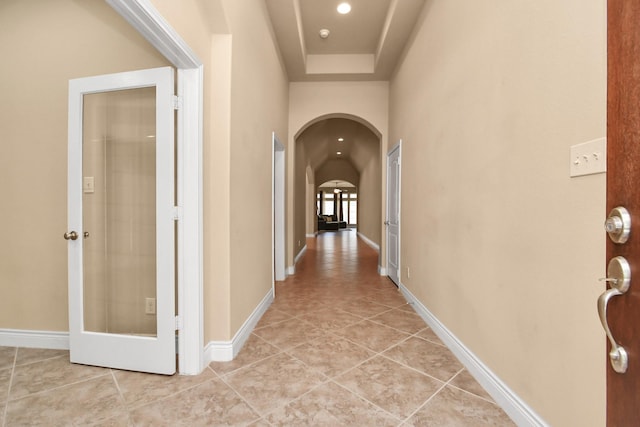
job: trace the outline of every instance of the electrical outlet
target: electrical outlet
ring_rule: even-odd
[[[407,267],[407,278],[410,278],[410,269],[411,268]]]
[[[145,314],[156,314],[156,299],[154,298],[146,298],[145,301]]]
[[[298,247],[302,246],[301,245],[301,241],[299,239],[298,241]]]

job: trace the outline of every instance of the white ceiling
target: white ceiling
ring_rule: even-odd
[[[266,0],[278,45],[289,76],[289,81],[389,80],[426,0],[348,0],[352,7],[351,13],[344,15],[339,14],[336,9],[341,0]],[[327,29],[331,32],[327,39],[320,38],[319,33],[320,29]]]

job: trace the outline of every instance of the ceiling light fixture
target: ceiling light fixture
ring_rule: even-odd
[[[344,140],[345,139],[341,137],[337,139],[339,143],[340,142],[343,142]]]
[[[337,11],[341,14],[346,14],[350,12],[351,10],[351,6],[349,3],[345,2],[338,4]]]
[[[335,154],[340,155],[343,153],[341,151],[336,151],[338,152]]]
[[[342,192],[338,187],[338,181],[335,181],[335,185],[334,192],[336,194],[338,194]]]
[[[320,38],[325,39],[329,37],[330,33],[331,32],[327,29],[321,29],[319,32],[319,34]]]

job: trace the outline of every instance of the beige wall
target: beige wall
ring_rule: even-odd
[[[411,46],[391,84],[390,107],[390,141],[402,140],[402,283],[489,368],[551,425],[601,426],[605,424],[605,341],[596,313],[596,298],[605,287],[596,280],[604,276],[605,240],[601,225],[605,214],[605,175],[569,178],[569,146],[606,135],[606,72],[605,1],[584,2],[580,0],[524,2],[450,0],[428,1]],[[411,267],[411,279],[405,272]]]
[[[379,144],[373,141],[366,146],[370,152],[368,156],[363,153],[359,154],[367,160],[360,174],[360,182],[358,188],[358,232],[365,236],[376,244],[381,245],[381,226],[383,223],[381,207],[382,205],[382,195],[385,185],[381,182],[382,172],[382,166],[386,161],[386,155],[380,153]],[[380,157],[384,156],[384,160]]]
[[[288,82],[276,50],[265,3],[248,0],[185,1],[153,0],[154,5],[195,51],[205,64],[204,214],[205,268],[204,276],[205,342],[231,339],[269,291],[272,277],[271,250],[271,160],[273,148],[271,134],[274,130],[282,142],[287,140]]]
[[[272,286],[273,263],[269,255],[272,251],[272,167],[271,160],[273,151],[272,132],[276,133],[282,141],[287,141],[288,81],[276,49],[265,3],[252,0],[229,0],[224,2],[231,31],[233,44],[231,78],[231,195],[230,199],[231,225],[231,337],[242,326]]]
[[[358,121],[381,134],[379,145],[382,157],[386,156],[387,144],[388,114],[388,102],[389,86],[388,82],[291,82],[290,86],[289,107],[289,147],[295,147],[294,140],[304,129],[321,118],[338,117],[348,118]],[[287,265],[291,266],[297,251],[297,241],[301,236],[295,225],[295,220],[288,220],[300,214],[304,216],[306,211],[293,208],[296,200],[305,198],[305,184],[290,178],[296,176],[294,171],[296,155],[293,149],[289,149],[287,156],[287,173],[288,177],[287,192],[294,197],[287,197]],[[383,183],[386,176],[382,170],[379,184],[382,189],[382,198],[384,198],[384,188]],[[315,180],[318,185],[324,182],[318,173]],[[384,236],[380,236],[381,248],[381,254],[384,254],[383,244]],[[375,234],[367,237],[375,239]],[[378,208],[382,213],[382,208],[379,204]],[[336,179],[334,176],[327,179]]]
[[[0,280],[2,291],[0,302],[0,328],[68,331],[67,280],[67,243],[62,237],[67,225],[67,134],[68,80],[74,78],[169,65],[164,59],[103,1],[95,0],[80,2],[69,0],[5,0],[0,3],[0,50],[3,54],[3,66],[0,70],[3,96],[12,101],[0,105],[0,128],[3,134],[0,149],[0,178],[3,208],[0,217],[0,234],[8,236],[0,247]]]

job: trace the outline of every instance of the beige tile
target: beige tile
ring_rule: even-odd
[[[0,372],[0,411],[5,408],[2,404],[6,401],[8,397],[10,381],[11,379],[12,369],[2,369]]]
[[[462,365],[448,348],[444,347],[416,337],[412,337],[407,340],[386,351],[384,355],[396,361],[423,372],[436,378],[446,382],[462,369]]]
[[[11,400],[21,397],[80,381],[106,375],[110,375],[108,369],[87,366],[70,363],[66,358],[55,358],[20,366],[15,367],[9,398]]]
[[[414,335],[440,345],[445,345],[435,333],[431,328],[425,328]]]
[[[14,347],[0,347],[0,369],[12,368],[14,364],[17,349]]]
[[[373,302],[369,300],[362,299],[358,300],[344,301],[340,306],[341,309],[349,313],[365,318],[372,317],[390,309],[390,308],[381,304]]]
[[[120,414],[113,417],[95,422],[90,422],[85,426],[98,427],[133,427],[134,425],[130,418],[129,413]]]
[[[410,335],[389,327],[366,320],[345,328],[335,331],[336,334],[368,348],[376,352],[381,352],[405,339]]]
[[[136,426],[179,426],[246,425],[260,418],[258,414],[254,411],[230,388],[219,379],[212,379],[169,398],[140,407],[131,412],[131,418]]]
[[[280,354],[250,366],[249,368],[241,369],[226,376],[224,380],[246,400],[255,409],[264,414],[284,405],[322,382],[327,378],[287,354]]]
[[[254,329],[258,329],[262,327],[288,320],[292,318],[292,316],[284,312],[272,307],[270,307],[263,315]]]
[[[44,349],[28,348],[17,348],[16,366],[17,366],[45,360],[58,357],[66,357],[67,362],[69,359],[69,351],[67,350]]]
[[[335,381],[394,415],[405,419],[417,409],[441,387],[443,383],[411,369],[405,367],[384,357],[378,356],[334,379]]]
[[[449,384],[464,390],[491,401],[494,401],[491,397],[469,372],[465,369],[453,378]]]
[[[310,323],[316,327],[326,330],[338,329],[344,327],[354,324],[362,320],[362,318],[333,307],[326,307],[326,308],[308,313],[303,314],[297,317]]]
[[[262,418],[258,420],[249,424],[248,423],[248,427],[272,427],[272,424],[271,424],[264,419],[263,420]]]
[[[211,362],[209,366],[213,370],[220,375],[224,375],[241,368],[274,355],[282,351],[268,343],[254,334],[252,333],[234,360],[226,362]]]
[[[125,406],[110,375],[73,384],[13,401],[8,402],[6,425],[10,426],[27,425],[89,425],[108,418],[126,415]]]
[[[408,421],[405,425],[414,427],[429,426],[473,427],[482,426],[516,426],[506,414],[496,405],[469,393],[447,386],[441,391],[414,415]]]
[[[273,426],[324,426],[330,427],[337,426],[395,426],[401,421],[334,383],[330,382],[313,390],[309,393],[281,408],[266,417]]]
[[[299,359],[309,366],[319,371],[329,377],[333,377],[357,365],[375,354],[373,352],[355,344],[347,340],[330,334],[327,334],[319,338],[289,350],[287,353]]]
[[[125,401],[130,409],[142,405],[161,399],[214,378],[215,374],[206,369],[199,375],[176,375],[169,376],[127,371],[113,371],[114,376]]]
[[[299,345],[310,340],[318,337],[322,334],[321,330],[306,322],[299,319],[291,319],[277,324],[268,326],[254,331],[254,333],[269,343],[283,350]]]
[[[396,289],[394,290],[384,290],[379,292],[375,295],[368,298],[373,300],[378,303],[386,306],[391,308],[395,308],[402,307],[407,305],[407,301],[401,292]]]
[[[426,325],[419,315],[402,310],[394,309],[373,317],[368,320],[382,324],[408,333],[413,334],[425,328]]]

